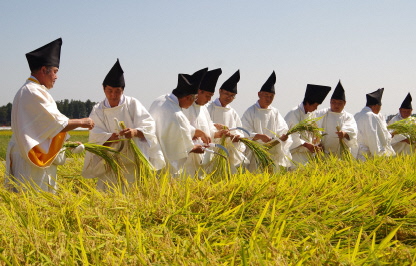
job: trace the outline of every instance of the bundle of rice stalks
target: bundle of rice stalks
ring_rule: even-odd
[[[301,121],[290,129],[288,131],[286,134],[288,136],[294,133],[299,132],[302,137],[306,139],[309,138],[304,134],[307,133],[311,133],[315,142],[319,142],[319,141],[325,134],[322,133],[324,129],[317,126],[316,122],[322,118],[323,117],[317,117],[319,118],[314,118],[306,119]],[[265,144],[264,145],[267,150],[269,150],[280,143],[280,142],[279,138],[282,137],[270,130],[268,130],[272,133],[278,138],[273,140]]]
[[[322,115],[321,117],[311,118],[302,120],[291,128],[289,130],[286,134],[289,135],[298,132],[303,138],[307,139],[308,137],[304,133],[308,133],[312,134],[313,138],[319,141],[325,134],[321,134],[324,130],[323,128],[319,128],[316,122],[322,118]]]
[[[142,152],[138,146],[136,144],[133,139],[129,139],[128,141],[129,145],[129,148],[132,152],[134,156],[134,161],[136,169],[136,172],[140,178],[150,177],[154,175],[155,171],[154,167],[153,166]],[[119,125],[122,130],[126,129],[126,127],[124,121],[119,121]]]
[[[349,147],[346,144],[344,140],[344,139],[339,138],[340,150],[340,154],[341,158],[346,159],[351,159],[352,157]],[[336,126],[336,130],[339,132],[341,130],[340,126]]]
[[[267,149],[265,150],[269,150],[280,143],[281,142],[277,139],[273,139],[275,140],[272,140],[262,145]]]
[[[265,169],[272,170],[275,165],[272,158],[271,159],[271,155],[268,151],[268,148],[264,145],[256,141],[246,138],[241,138],[240,141],[245,144],[246,147],[251,150],[252,154],[256,161],[257,165],[260,169],[262,171],[267,170]]]
[[[395,122],[387,127],[388,129],[393,130],[393,135],[397,134],[401,134],[408,138],[411,144],[414,145],[416,142],[416,122],[415,118],[411,117],[404,119]]]
[[[219,148],[215,148],[216,150],[215,149],[216,154],[214,154],[214,156],[209,165],[209,168],[211,172],[211,175],[210,175],[212,179],[230,179],[231,175],[230,161],[225,151]],[[221,137],[221,141],[220,144],[225,147],[226,145],[226,137],[225,135]]]
[[[102,158],[105,162],[107,167],[113,172],[116,177],[120,177],[121,175],[121,165],[119,162],[118,156],[117,156],[119,152],[116,150],[110,147],[91,143],[82,143],[84,144],[77,142],[65,142],[63,146],[65,148],[70,151],[77,148],[78,146],[83,145],[86,151],[90,152]]]

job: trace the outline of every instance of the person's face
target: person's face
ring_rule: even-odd
[[[319,105],[319,103],[317,103],[309,104],[307,101],[304,105],[305,112],[307,113],[315,111]]]
[[[180,99],[180,107],[186,109],[190,107],[197,99],[198,98],[198,94],[190,94],[192,95],[188,95]]]
[[[342,112],[345,106],[346,102],[346,101],[343,100],[331,99],[330,102],[331,111],[334,112],[338,113]]]
[[[219,91],[220,95],[219,99],[223,107],[231,103],[235,99],[236,95],[236,93],[234,93],[224,90],[220,89]]]
[[[400,108],[399,111],[402,118],[409,118],[407,117],[411,116],[412,112],[412,109],[410,109]]]
[[[204,105],[208,103],[211,99],[214,94],[215,93],[203,90],[198,90],[198,96],[196,102],[199,105]]]
[[[261,108],[268,108],[272,103],[274,99],[275,94],[273,93],[261,91],[259,92],[258,93],[259,101],[258,101]]]
[[[104,92],[107,99],[111,107],[119,106],[118,105],[119,103],[124,90],[123,89],[122,87],[114,87],[107,85],[106,85],[104,89]]]
[[[377,105],[379,104],[370,106],[370,108],[374,114],[378,114],[379,113],[381,109],[381,105]]]
[[[57,73],[59,69],[56,67],[45,67],[45,66],[41,68],[42,74],[42,78],[43,76],[41,83],[43,85],[47,88],[49,89],[53,88],[55,82],[57,78],[58,78]]]

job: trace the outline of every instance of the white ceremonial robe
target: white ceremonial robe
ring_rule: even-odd
[[[237,112],[229,105],[223,108],[218,98],[216,100],[207,104],[207,108],[210,114],[212,121],[217,124],[221,124],[226,126],[229,128],[242,127],[242,123],[240,118]],[[226,138],[225,146],[229,152],[229,157],[231,168],[232,173],[235,173],[237,168],[243,163],[246,164],[250,162],[244,155],[245,145],[240,142],[232,142],[231,138]],[[231,133],[244,137],[244,134],[240,130],[236,130]],[[220,139],[216,139],[214,143],[220,143]]]
[[[266,109],[260,107],[257,101],[256,104],[253,105],[246,110],[242,117],[242,122],[243,128],[247,129],[253,136],[256,134],[264,134],[273,138],[277,138],[287,133],[288,129],[287,123],[276,108],[270,106]],[[293,166],[291,162],[292,158],[290,151],[291,145],[293,141],[290,135],[286,141],[280,141],[280,143],[269,150],[276,165],[277,166],[288,167]],[[258,168],[255,160],[252,156],[251,152],[247,149],[246,153],[250,163],[247,169],[252,172]],[[263,143],[260,139],[257,141]],[[273,131],[277,136],[272,133]]]
[[[107,99],[95,105],[90,115],[95,124],[94,128],[89,132],[89,142],[102,145],[110,138],[113,133],[118,133],[121,129],[115,120],[124,121],[126,127],[139,130],[142,132],[145,138],[141,139],[137,137],[133,138],[134,142],[157,170],[165,166],[163,155],[158,142],[156,135],[155,121],[142,104],[135,98],[123,95],[118,106],[114,107],[109,106]],[[86,152],[82,175],[86,178],[93,178],[98,177],[97,188],[101,190],[107,190],[109,186],[114,186],[118,182],[114,174],[105,167],[105,161],[100,157],[90,152]],[[138,177],[135,171],[135,164],[132,159],[134,155],[130,149],[127,141],[110,143],[110,147],[120,150],[121,154],[120,158],[123,163],[123,174],[129,184],[135,182]]]
[[[52,176],[47,170],[58,154],[63,142],[69,136],[65,133],[60,133],[67,125],[69,119],[58,110],[56,103],[45,86],[39,84],[35,78],[31,76],[16,94],[13,103],[11,118],[11,125],[13,133],[12,137],[8,145],[6,159],[6,175],[5,182],[15,181],[19,184],[26,184],[35,188],[39,188],[44,191],[54,192],[56,176]],[[53,153],[45,164],[39,165],[30,159],[29,154],[35,149],[42,154]],[[62,135],[62,142],[57,143],[52,140],[58,135]]]
[[[190,123],[194,128],[202,131],[209,136],[214,140],[214,136],[216,131],[217,131],[213,123],[209,114],[208,110],[205,105],[199,105],[195,102],[187,109],[183,109],[183,112],[188,119]],[[187,169],[187,173],[192,176],[196,174],[201,178],[203,177],[204,173],[201,168],[204,168],[206,165],[201,164],[204,156],[208,156],[211,158],[210,154],[206,154],[190,153],[184,167]]]
[[[401,134],[395,134],[392,139],[391,144],[396,154],[413,154],[415,147],[405,142],[402,141],[408,138],[407,137]],[[403,119],[400,114],[399,112],[398,114],[391,119],[388,123],[388,125],[390,125],[394,123]],[[393,133],[393,130],[389,132]],[[410,118],[413,119],[415,118]],[[416,119],[415,122],[416,124]]]
[[[313,134],[306,132],[301,133],[296,132],[296,133],[291,134],[292,140],[292,144],[290,148],[290,151],[292,155],[292,159],[294,163],[306,164],[309,160],[311,158],[315,156],[315,153],[310,152],[306,147],[302,146],[305,142],[312,144],[314,144]],[[301,104],[289,111],[285,118],[285,120],[289,128],[290,129],[301,121],[307,119],[311,119],[316,117],[314,112],[309,112],[305,114],[305,110],[302,102]]]
[[[358,131],[356,122],[352,114],[343,111],[339,113],[333,112],[328,108],[324,108],[324,109],[316,111],[315,112],[316,117],[322,117],[317,123],[319,127],[324,129],[324,133],[326,133],[321,140],[322,145],[326,154],[332,154],[341,157],[341,149],[339,139],[337,133],[336,135],[338,125],[341,131],[345,132],[349,135],[349,140],[345,138],[343,140],[348,147],[354,158],[356,156],[355,152],[356,152],[358,146],[357,139],[357,135]]]
[[[191,126],[190,122],[183,112],[181,107],[179,106],[179,102],[176,96],[172,94],[167,94],[159,97],[153,102],[149,110],[150,113],[156,121],[156,133],[168,167],[172,175],[176,176],[182,173],[186,161],[189,155],[189,153],[194,147],[193,137],[195,134],[195,128]]]
[[[365,161],[366,157],[373,156],[394,156],[395,153],[391,145],[391,136],[387,129],[387,125],[384,118],[383,114],[377,114],[373,113],[369,107],[364,107],[361,111],[357,113],[354,117],[356,121],[358,129],[358,133],[357,137],[358,145],[357,159]]]

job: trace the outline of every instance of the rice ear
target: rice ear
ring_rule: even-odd
[[[340,154],[341,158],[346,159],[351,159],[352,157],[352,155],[349,148],[346,144],[343,139],[339,138],[340,150]],[[340,126],[336,126],[336,129],[338,132],[342,130],[341,129]]]
[[[297,132],[301,134],[302,135],[306,132],[312,133],[315,139],[321,140],[320,139],[326,134],[322,133],[324,129],[317,126],[316,122],[323,118],[323,116],[320,117],[305,119],[301,121],[297,124],[290,128],[286,134],[289,135]]]
[[[90,152],[100,157],[105,161],[106,165],[113,173],[117,178],[121,178],[122,172],[121,174],[122,165],[118,157],[116,156],[120,153],[118,151],[110,147],[102,145],[91,143],[83,143],[84,146],[86,151]],[[75,142],[65,142],[63,146],[65,148],[70,151],[71,151],[72,148],[75,148],[82,144]]]
[[[154,175],[155,171],[156,171],[153,166],[146,157],[140,149],[136,144],[133,139],[128,139],[129,148],[130,148],[133,153],[134,157],[134,161],[136,169],[136,172],[139,178],[143,179],[144,178],[149,178]],[[126,129],[126,127],[124,121],[119,121],[119,125],[122,130]]]
[[[271,155],[265,145],[247,138],[240,138],[240,141],[246,145],[246,147],[250,149],[256,161],[257,165],[260,169],[262,171],[267,170],[265,169],[271,170],[273,166],[275,168],[275,164],[271,156]]]
[[[230,179],[231,177],[231,168],[229,159],[226,155],[225,151],[220,148],[216,147],[216,153],[213,158],[209,164],[208,168],[211,171],[210,178],[215,180],[226,179]],[[220,144],[228,149],[227,145],[226,144],[226,137],[225,135],[221,137],[221,141]]]
[[[386,127],[389,129],[393,131],[392,135],[397,134],[401,134],[408,138],[410,142],[412,145],[416,143],[416,121],[414,117],[408,117],[408,118],[397,121]]]

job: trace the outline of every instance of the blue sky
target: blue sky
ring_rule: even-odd
[[[284,115],[303,99],[306,83],[332,86],[333,90],[340,78],[346,90],[347,102],[346,111],[357,113],[365,104],[365,94],[385,87],[382,111],[385,115],[395,113],[408,92],[416,94],[416,28],[416,1],[323,1],[319,0],[295,1],[138,1],[4,1],[0,1],[0,32],[1,36],[0,67],[2,86],[0,106],[12,101],[14,96],[29,75],[25,54],[61,36],[63,40],[59,77],[51,93],[55,100],[69,99],[101,101],[104,97],[101,85],[104,78],[118,57],[125,72],[126,86],[124,94],[138,98],[148,109],[155,98],[176,88],[177,73],[191,73],[204,67],[215,68],[221,67],[223,71],[217,87],[239,68],[241,75],[237,97],[231,105],[241,114],[257,100],[257,92],[273,70],[277,73],[276,96],[273,104]],[[321,106],[329,106],[329,96]]]

